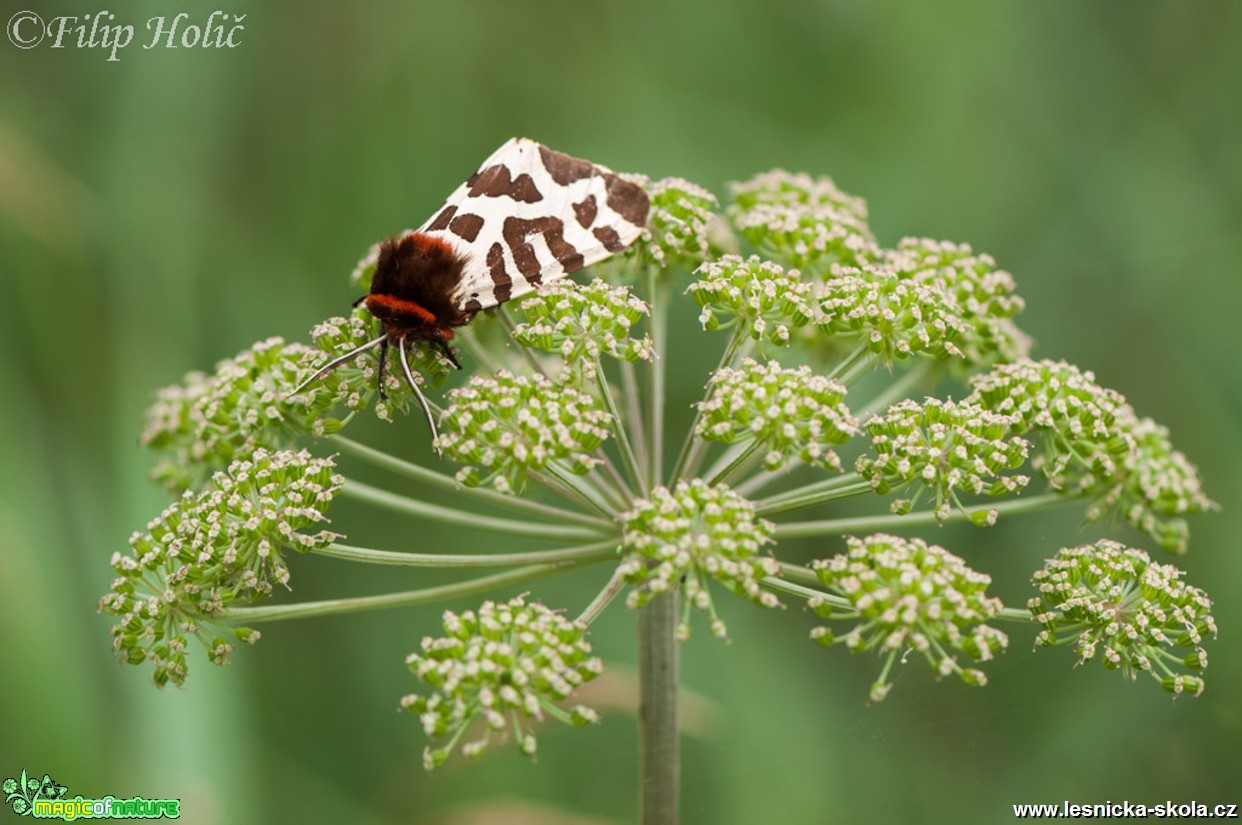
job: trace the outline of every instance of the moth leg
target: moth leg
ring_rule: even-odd
[[[432,442],[439,454],[440,449],[437,443],[438,433],[433,414],[429,403],[417,383],[409,366],[406,351],[407,339],[400,339],[397,344],[400,361],[407,381],[424,411],[432,436]]]
[[[449,345],[447,340],[439,329],[433,331],[432,338],[449,361],[457,370],[461,370],[462,367],[456,358],[453,350]]]
[[[368,294],[365,294],[352,302],[351,307],[355,309],[363,303],[369,296]]]
[[[389,338],[385,336],[380,347],[380,353],[378,369],[378,388],[380,399],[386,402],[387,396],[384,381],[384,373],[387,354],[389,343]]]

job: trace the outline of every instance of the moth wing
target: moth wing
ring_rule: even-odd
[[[504,144],[448,199],[435,216],[417,231],[445,238],[466,260],[455,301],[462,310],[477,311],[517,298],[588,265],[599,262],[631,245],[643,232],[650,204],[644,189],[601,166],[554,151],[534,141],[515,137]]]

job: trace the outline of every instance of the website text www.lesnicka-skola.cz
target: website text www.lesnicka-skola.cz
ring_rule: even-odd
[[[1074,803],[1064,801],[1059,803],[1013,804],[1013,814],[1018,819],[1095,818],[1104,818],[1237,819],[1239,815],[1239,806],[1235,803],[1212,804],[1193,801],[1181,803],[1167,801],[1153,805],[1132,802]]]

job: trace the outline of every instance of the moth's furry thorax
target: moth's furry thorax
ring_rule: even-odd
[[[396,337],[426,338],[436,331],[444,338],[453,338],[451,328],[464,325],[470,321],[473,313],[462,311],[455,301],[465,262],[446,240],[417,232],[408,232],[403,235],[387,239],[381,245],[370,291],[365,303],[368,310],[383,322],[385,332]]]

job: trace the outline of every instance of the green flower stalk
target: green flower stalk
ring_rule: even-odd
[[[236,641],[254,642],[261,622],[407,606],[519,588],[532,594],[544,578],[590,565],[604,566],[602,588],[556,608],[522,597],[444,615],[444,636],[425,639],[408,664],[423,687],[403,700],[431,740],[424,759],[430,769],[459,752],[477,758],[507,737],[533,755],[536,723],[549,717],[576,725],[596,721],[596,713],[574,704],[576,691],[603,668],[586,635],[599,615],[622,604],[639,613],[644,792],[663,801],[647,822],[669,822],[667,800],[675,798],[677,651],[697,621],[725,639],[719,600],[736,597],[763,609],[804,601],[816,642],[881,657],[869,698],[879,702],[893,689],[896,665],[920,657],[935,675],[986,685],[985,668],[1009,645],[1000,620],[1043,645],[1076,644],[1080,663],[1095,659],[1130,676],[1144,670],[1174,695],[1202,692],[1211,602],[1175,568],[1112,540],[1061,551],[1037,574],[1028,610],[1008,608],[987,592],[991,578],[924,538],[891,536],[961,519],[987,530],[1001,515],[1015,526],[1034,513],[1067,506],[1181,554],[1188,549],[1190,518],[1214,508],[1195,469],[1160,425],[1135,413],[1121,395],[1066,361],[1029,360],[1030,339],[1014,320],[1024,307],[1012,275],[967,245],[909,237],[886,249],[867,227],[865,204],[824,178],[775,171],[735,185],[722,213],[710,193],[681,179],[643,180],[652,206],[641,238],[585,275],[551,280],[517,302],[484,311],[454,339],[468,373],[458,378],[437,346],[414,340],[409,353],[442,429],[427,467],[347,437],[347,426],[367,408],[399,427],[422,412],[394,369],[380,398],[377,351],[362,351],[304,387],[322,368],[378,336],[378,324],[364,308],[316,326],[312,345],[268,339],[156,396],[142,443],[160,454],[154,475],[180,497],[112,559],[117,578],[99,606],[114,618],[113,644],[124,663],[152,662],[157,685],[184,683],[193,636],[222,665]],[[322,529],[337,494],[411,520],[412,532],[432,520],[489,535],[488,544],[432,554],[346,544],[349,523]],[[392,568],[393,592],[273,605],[266,597],[315,556]],[[688,409],[669,406],[669,369],[698,365],[700,348],[718,349],[692,385],[705,391]],[[350,293],[368,288],[378,253],[372,249],[350,276]],[[413,567],[463,570],[450,582],[425,587]],[[802,538],[838,554],[804,567]],[[940,382],[958,382],[951,396],[923,397]],[[509,539],[538,540],[539,550],[505,546]],[[452,494],[445,504],[427,501],[426,490]],[[675,317],[690,323],[675,336],[669,327]],[[366,464],[381,481],[355,477]]]

